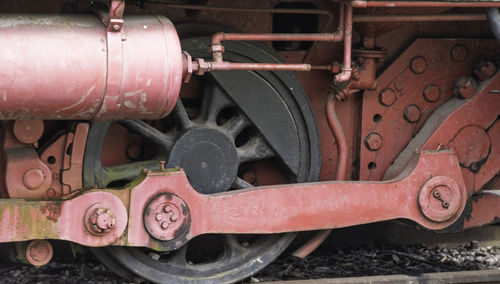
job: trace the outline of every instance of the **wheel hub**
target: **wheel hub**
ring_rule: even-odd
[[[238,168],[238,157],[235,144],[228,136],[217,130],[209,128],[193,128],[184,133],[176,142],[172,150],[168,163],[168,167],[179,167],[184,169],[193,187],[201,193],[207,194],[225,191],[229,189],[236,177]]]

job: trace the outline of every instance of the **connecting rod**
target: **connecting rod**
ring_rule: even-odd
[[[9,199],[0,200],[0,212],[2,219],[0,226],[0,242],[7,242],[49,238],[68,240],[88,246],[101,246],[112,245],[148,247],[157,250],[175,250],[194,237],[203,234],[264,234],[337,228],[401,218],[411,220],[431,230],[441,230],[459,222],[461,228],[477,226],[492,222],[500,213],[490,208],[486,216],[481,208],[484,202],[487,206],[499,200],[499,196],[485,195],[475,203],[472,217],[464,224],[463,214],[466,202],[469,197],[455,153],[447,150],[421,152],[397,178],[382,182],[355,182],[338,181],[258,187],[208,195],[201,194],[192,188],[184,172],[179,170],[144,171],[142,175],[126,188],[93,190],[68,200],[50,201],[32,201]]]

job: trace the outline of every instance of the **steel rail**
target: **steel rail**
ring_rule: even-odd
[[[262,283],[275,284],[355,284],[353,283],[360,284],[396,284],[409,283],[414,284],[423,283],[428,284],[447,283],[451,284],[460,283],[500,283],[500,270],[476,270],[474,271],[444,272],[434,273],[426,273],[414,276],[406,275],[395,275],[373,276],[360,277],[338,278],[325,279],[303,280],[275,281]]]

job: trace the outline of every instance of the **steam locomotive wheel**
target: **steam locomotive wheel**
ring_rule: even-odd
[[[84,164],[84,183],[86,187],[98,186],[103,187],[131,181],[144,169],[160,169],[160,161],[166,161],[167,167],[179,167],[184,169],[192,186],[201,193],[208,194],[249,187],[253,181],[244,176],[245,171],[263,165],[271,166],[271,179],[256,183],[260,186],[273,181],[272,173],[285,178],[285,182],[300,182],[313,181],[319,179],[320,161],[320,148],[317,128],[313,112],[303,91],[295,78],[288,72],[241,72],[215,72],[201,79],[201,99],[186,98],[178,102],[172,114],[164,120],[149,122],[127,120],[95,123],[91,127],[87,143]],[[273,235],[205,235],[194,239],[177,251],[169,252],[159,252],[142,248],[112,247],[93,249],[97,257],[120,275],[127,278],[141,278],[160,283],[229,283],[248,277],[268,264],[283,252],[293,239],[296,234],[277,234]],[[141,137],[154,147],[154,153],[146,159],[113,166],[104,166],[101,157],[108,130],[114,124],[118,124]],[[226,46],[225,58],[232,61],[279,62],[276,58],[264,49],[245,43],[233,43]],[[208,56],[208,40],[196,38],[183,41],[183,48],[196,57]]]

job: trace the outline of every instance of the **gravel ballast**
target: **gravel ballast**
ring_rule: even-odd
[[[423,273],[470,270],[500,269],[500,247],[479,247],[475,241],[470,244],[453,249],[443,248],[427,248],[421,245],[409,246],[344,246],[325,249],[321,247],[305,259],[299,259],[286,254],[278,259],[273,263],[243,283],[282,280],[328,278],[360,276],[402,274],[415,275]],[[56,259],[44,267],[36,268],[26,265],[20,266],[2,273],[1,278],[1,283],[38,283],[42,284],[75,283],[106,283],[113,284],[129,282],[120,278],[90,255],[83,255],[77,258],[66,257]]]

